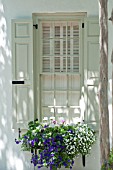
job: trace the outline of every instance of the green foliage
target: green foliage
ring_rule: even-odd
[[[108,160],[109,161],[107,161],[102,165],[101,170],[113,170],[113,148],[110,152],[110,154]]]
[[[91,148],[95,141],[96,140],[95,131],[87,126],[87,124],[66,125],[65,124],[57,125],[59,124],[48,125],[42,124],[38,122],[38,120],[35,121],[33,122],[34,121],[29,122],[27,132],[24,134],[22,136],[19,140],[15,140],[17,144],[21,144],[21,147],[23,151],[29,151],[32,153],[31,162],[35,165],[33,166],[38,166],[38,168],[45,167],[50,167],[50,170],[54,168],[61,168],[61,166],[65,166],[65,168],[70,168],[71,170],[74,163],[74,158],[80,154],[82,155],[86,155],[90,153]]]

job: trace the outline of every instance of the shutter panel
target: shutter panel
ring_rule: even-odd
[[[84,67],[84,79],[85,91],[84,96],[85,94],[85,103],[86,107],[85,112],[85,121],[89,124],[90,124],[96,129],[100,128],[99,127],[99,107],[98,102],[99,104],[98,98],[98,94],[97,96],[98,91],[99,75],[99,23],[98,18],[88,18],[86,19],[85,30],[85,45],[84,43],[85,49]]]
[[[17,128],[26,129],[29,121],[34,119],[34,104],[33,99],[34,101],[33,90],[33,50],[32,43],[33,45],[32,38],[32,26],[33,28],[32,20],[12,20],[12,47],[13,57],[12,61],[13,71],[13,79],[12,83],[13,99],[12,104],[13,102],[13,128],[15,129]]]

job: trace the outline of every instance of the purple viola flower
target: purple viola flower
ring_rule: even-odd
[[[38,170],[39,169],[43,166],[38,166]]]
[[[44,125],[44,129],[45,128],[49,127],[49,125]]]
[[[28,139],[28,138],[25,134],[24,139]]]
[[[52,158],[54,155],[55,154],[51,154]]]
[[[61,123],[64,124],[65,122],[65,120],[61,120]]]
[[[71,164],[72,164],[73,167],[74,161],[73,159]]]
[[[40,141],[38,140],[40,139],[36,138],[33,140],[38,143]]]
[[[50,165],[50,170],[52,170],[52,165]]]
[[[63,164],[66,168],[67,167],[67,163],[65,162],[63,162]]]
[[[72,134],[73,134],[73,130],[71,129],[67,131],[70,132]]]
[[[31,142],[32,148],[34,145],[34,140],[32,140]]]
[[[16,141],[16,144],[19,144],[20,142],[21,141]]]
[[[56,124],[57,124],[57,121],[54,120],[53,123]]]
[[[59,155],[59,160],[62,161],[62,157],[60,156]]]
[[[16,139],[15,140],[16,144],[18,144],[22,141]]]

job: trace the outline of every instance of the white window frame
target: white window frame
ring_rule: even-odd
[[[40,24],[40,22],[45,21],[77,21],[75,20],[79,21],[81,27],[80,32],[80,49],[84,49],[84,30],[82,28],[82,22],[83,24],[86,17],[86,13],[85,12],[83,13],[34,13],[33,16],[33,20],[34,24],[36,24],[40,25]],[[42,121],[40,105],[41,101],[40,96],[40,78],[39,74],[37,74],[41,70],[39,62],[40,62],[40,59],[37,60],[36,56],[39,56],[40,51],[41,47],[39,42],[41,38],[40,35],[40,31],[34,28],[34,71],[36,74],[34,74],[34,89],[35,105],[35,117],[38,117],[39,120]],[[79,73],[81,77],[81,89],[84,81],[83,78],[83,66],[84,50],[80,50]],[[84,117],[82,114],[82,118]],[[40,26],[39,25],[39,30],[40,28]],[[37,94],[39,95],[36,95]]]

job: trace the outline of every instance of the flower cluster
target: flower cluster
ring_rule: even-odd
[[[30,151],[32,154],[31,159],[31,163],[32,163],[39,168],[44,167],[50,167],[50,170],[51,170],[63,167],[68,168],[72,169],[72,167],[74,163],[74,158],[80,154],[85,155],[89,154],[92,146],[95,142],[96,138],[94,130],[88,127],[87,124],[66,125],[64,123],[59,125],[55,124],[54,125],[54,126],[42,124],[38,122],[38,120],[33,121],[29,122],[27,132],[21,136],[18,140],[16,138],[15,142],[18,144],[22,144],[21,145],[22,150],[26,151]]]

